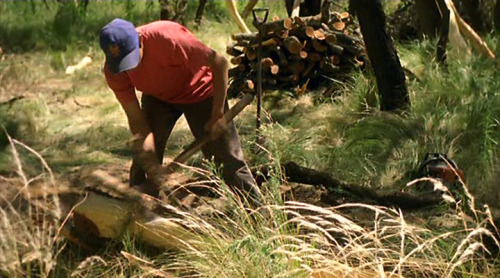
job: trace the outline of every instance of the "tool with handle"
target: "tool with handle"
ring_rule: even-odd
[[[209,132],[208,133],[203,136],[192,143],[180,154],[171,162],[167,165],[163,167],[162,172],[164,174],[171,173],[177,164],[181,164],[185,162],[192,156],[200,150],[206,144],[211,141]],[[249,93],[244,95],[241,99],[224,114],[223,118],[226,124],[232,121],[245,107],[251,103],[254,98],[253,94]]]
[[[257,74],[257,86],[256,90],[257,98],[257,109],[256,124],[257,140],[260,145],[261,141],[260,129],[261,121],[261,110],[262,88],[262,36],[263,38],[262,26],[267,20],[269,12],[269,8],[256,8],[252,10],[252,14],[254,19],[252,24],[257,28],[259,32],[258,37],[258,60],[257,65],[258,63]],[[264,14],[263,18],[258,16],[259,12]]]

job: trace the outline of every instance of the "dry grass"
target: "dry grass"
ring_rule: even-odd
[[[44,186],[41,192],[49,192],[48,187],[55,186],[51,170],[41,156],[24,144],[8,137],[13,158],[17,167],[18,178],[3,178],[3,187],[9,188],[16,193],[12,195],[2,195],[2,205],[0,209],[0,274],[6,275],[10,277],[48,277],[56,267],[56,260],[64,245],[58,237],[61,213],[57,196],[45,194],[32,198],[29,187],[36,183]],[[25,175],[21,159],[15,146],[24,148],[40,159],[46,173],[35,177],[29,177]]]
[[[459,277],[463,276],[494,277],[500,273],[495,261],[487,258],[488,251],[482,240],[489,237],[498,248],[498,244],[490,228],[492,221],[488,208],[482,211],[475,208],[473,197],[469,195],[465,207],[474,213],[468,215],[459,201],[451,200],[455,205],[454,216],[462,223],[446,231],[439,232],[408,222],[403,212],[396,209],[360,204],[348,204],[327,208],[296,202],[282,203],[269,196],[266,206],[254,211],[250,210],[217,179],[212,181],[221,185],[218,193],[226,197],[224,209],[214,209],[209,217],[192,212],[178,211],[179,218],[174,220],[198,234],[198,240],[187,242],[175,253],[167,253],[148,257],[142,254],[142,247],[134,243],[135,239],[125,238],[121,255],[104,254],[100,256],[89,256],[70,268],[58,265],[58,256],[65,246],[64,242],[58,235],[62,221],[57,195],[30,196],[30,185],[37,181],[47,187],[54,186],[54,180],[49,167],[38,154],[27,146],[9,137],[12,155],[17,167],[18,178],[3,178],[4,185],[16,188],[17,192],[13,198],[2,200],[0,229],[0,272],[10,277],[70,275],[74,277],[93,277],[98,273],[103,277],[127,276],[134,277]],[[24,175],[22,159],[16,149],[20,147],[27,149],[41,161],[45,173],[33,178]]]

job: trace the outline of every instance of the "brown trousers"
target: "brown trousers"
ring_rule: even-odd
[[[170,104],[148,95],[142,95],[142,109],[149,124],[154,136],[157,159],[160,164],[162,163],[166,144],[177,120],[184,114],[191,131],[195,138],[201,138],[206,132],[204,128],[210,118],[212,110],[212,98],[207,99],[197,103],[187,104]],[[231,121],[228,125],[224,134],[217,139],[206,144],[202,149],[204,156],[209,159],[213,157],[218,166],[222,165],[222,176],[227,185],[236,193],[241,197],[244,197],[254,205],[260,204],[261,194],[249,169],[244,159],[239,139],[234,123]],[[141,185],[146,179],[145,172],[136,158],[134,158],[130,172],[130,185]],[[225,111],[229,109],[226,101]]]

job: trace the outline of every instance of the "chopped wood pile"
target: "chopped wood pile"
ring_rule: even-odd
[[[347,73],[363,64],[364,58],[363,43],[360,35],[355,30],[352,16],[346,12],[342,13],[330,12],[328,7],[319,14],[314,16],[279,19],[275,18],[261,26],[262,40],[262,84],[263,90],[274,90],[278,89],[302,92],[308,87],[312,88],[323,84],[327,89],[323,93],[328,95],[332,94],[331,83],[343,80]],[[228,96],[234,96],[242,92],[247,93],[253,91],[257,81],[259,32],[247,34],[235,34],[231,36],[234,41],[232,45],[227,46],[227,52],[231,57],[230,61],[234,66],[229,71],[230,84]]]

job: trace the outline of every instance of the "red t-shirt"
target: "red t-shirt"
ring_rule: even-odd
[[[104,70],[107,83],[121,103],[125,103],[136,100],[135,89],[141,91],[145,94],[150,95],[169,103],[195,103],[213,96],[212,72],[207,63],[213,54],[213,50],[202,43],[188,30],[183,26],[177,23],[169,21],[157,21],[136,28],[143,38],[144,50],[142,60],[136,68],[116,74],[111,74],[105,64]]]

